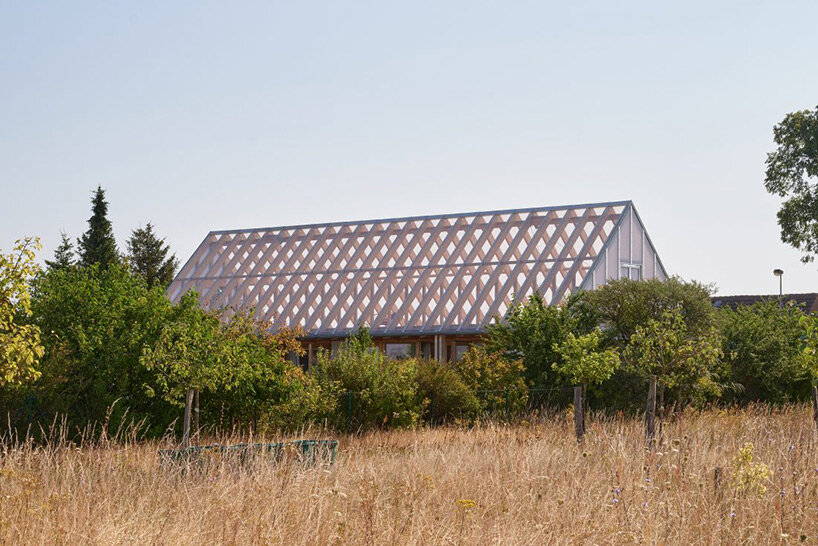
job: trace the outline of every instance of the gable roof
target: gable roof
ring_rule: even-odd
[[[362,325],[369,325],[374,335],[477,333],[496,316],[503,316],[514,299],[524,298],[538,290],[548,304],[558,303],[578,288],[592,289],[612,278],[632,275],[635,270],[641,278],[666,277],[666,273],[630,200],[618,202],[387,219],[210,232],[170,285],[167,293],[173,302],[195,287],[205,308],[252,309],[257,318],[270,321],[274,327],[302,325],[312,337],[339,337]]]

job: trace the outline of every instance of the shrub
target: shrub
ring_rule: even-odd
[[[523,375],[524,368],[521,360],[509,360],[500,353],[491,351],[484,345],[473,345],[464,355],[455,367],[465,383],[476,394],[480,404],[480,412],[519,412],[526,407],[528,399],[528,391]]]
[[[387,358],[373,346],[368,330],[364,328],[353,335],[339,347],[337,355],[333,356],[326,351],[320,351],[314,374],[324,391],[338,399],[339,404],[332,417],[333,424],[340,429],[350,428],[356,430],[380,427],[412,427],[418,424],[421,412],[421,406],[417,396],[417,366],[415,360],[395,360]]]
[[[555,345],[561,343],[574,324],[573,316],[562,306],[547,306],[540,295],[535,293],[523,303],[515,302],[508,311],[504,322],[497,322],[488,327],[485,335],[487,354],[502,355],[508,362],[520,362],[528,385],[536,388],[552,386],[560,381],[560,376],[552,369],[552,364],[561,361],[561,357],[554,349]]]
[[[166,322],[172,319],[173,309],[160,288],[148,289],[144,281],[131,275],[124,266],[112,264],[104,270],[98,266],[51,269],[36,278],[33,284],[31,307],[34,322],[42,330],[42,341],[45,351],[42,361],[42,375],[33,388],[45,418],[49,419],[55,414],[67,414],[70,424],[80,428],[89,422],[102,422],[106,417],[108,410],[115,403],[111,426],[128,411],[128,418],[146,419],[153,432],[160,433],[175,416],[169,404],[149,398],[144,388],[152,379],[152,374],[138,364],[144,347],[155,343]]]
[[[481,410],[481,405],[474,390],[470,389],[458,372],[449,365],[431,361],[420,361],[416,363],[417,371],[418,396],[424,409],[424,417],[427,422],[434,423],[442,423],[460,420],[471,420],[478,416]]]
[[[802,339],[806,330],[802,322],[803,314],[798,308],[788,305],[781,309],[775,300],[732,309],[728,308],[720,309],[717,314],[723,338],[723,353],[728,368],[726,379],[743,387],[729,394],[732,401],[764,401],[778,403],[807,398],[809,391],[809,379],[804,367],[800,364]]]

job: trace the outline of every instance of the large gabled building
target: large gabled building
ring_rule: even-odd
[[[549,304],[559,303],[576,290],[593,289],[612,279],[663,279],[668,276],[631,201],[615,202],[265,228],[210,232],[181,270],[167,291],[173,302],[195,287],[205,308],[250,309],[258,319],[269,321],[274,327],[301,326],[306,330],[307,362],[311,362],[318,347],[331,347],[355,329],[367,324],[380,347],[390,355],[411,354],[442,360],[455,360],[495,317],[502,317],[514,299],[523,299],[537,290]]]

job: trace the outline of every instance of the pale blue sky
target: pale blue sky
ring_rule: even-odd
[[[131,230],[151,220],[183,262],[209,230],[629,199],[633,199],[669,272],[719,285],[722,294],[778,291],[772,268],[784,268],[785,291],[818,291],[818,264],[801,265],[798,253],[780,242],[775,217],[779,201],[763,191],[764,159],[772,147],[772,127],[789,111],[818,106],[818,1],[563,2],[15,2],[0,0],[0,250],[24,235],[40,235],[49,258],[63,229],[76,238],[86,227],[92,190],[99,184],[107,190],[111,216],[121,248]]]

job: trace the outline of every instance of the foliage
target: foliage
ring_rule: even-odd
[[[812,261],[818,249],[818,184],[818,106],[814,111],[806,110],[789,113],[774,129],[774,141],[777,147],[775,151],[768,154],[766,165],[765,187],[769,193],[785,198],[777,215],[782,241],[801,251],[805,262]]]
[[[63,232],[61,235],[61,242],[55,251],[53,260],[46,260],[45,262],[48,269],[66,269],[76,265],[76,258],[73,245],[70,238]]]
[[[488,347],[480,345],[473,345],[463,356],[460,361],[456,363],[455,368],[465,383],[476,393],[481,406],[481,412],[490,412],[502,409],[510,411],[519,411],[526,405],[528,398],[528,393],[523,375],[524,368],[521,360],[510,360],[499,352],[492,352]]]
[[[711,331],[715,325],[715,313],[709,297],[712,289],[697,282],[686,282],[674,277],[663,281],[655,279],[637,281],[626,279],[612,280],[597,289],[586,294],[587,301],[597,312],[601,323],[605,325],[605,330],[614,342],[624,347],[640,326],[645,327],[650,320],[659,321],[667,309],[678,309],[688,330],[694,334]]]
[[[35,325],[24,322],[32,315],[31,305],[30,283],[32,278],[40,270],[35,261],[35,251],[41,248],[39,240],[35,238],[27,238],[16,242],[12,252],[6,255],[0,254],[0,388],[37,379],[41,373],[37,370],[38,361],[43,355],[44,350],[41,344],[40,329]]]
[[[149,397],[160,396],[175,406],[182,406],[188,389],[211,392],[229,388],[249,372],[234,355],[241,354],[236,345],[242,341],[235,322],[231,321],[223,331],[218,314],[205,312],[199,307],[197,294],[191,291],[181,299],[173,319],[163,324],[156,343],[145,347],[140,361],[143,366],[154,375],[153,381],[145,387]]]
[[[477,393],[466,384],[460,374],[447,364],[434,361],[418,361],[417,366],[418,397],[422,400],[421,404],[425,409],[425,417],[428,422],[436,423],[457,421],[461,419],[470,420],[478,416],[482,407],[477,397]]]
[[[303,330],[285,328],[273,332],[270,324],[253,320],[249,314],[236,314],[222,328],[222,335],[228,338],[226,344],[235,347],[231,359],[234,364],[246,368],[249,372],[229,386],[212,392],[203,398],[207,401],[202,418],[206,424],[230,425],[244,427],[252,426],[259,431],[294,430],[313,422],[317,422],[329,415],[336,405],[336,400],[331,394],[323,391],[317,381],[287,359],[289,352],[304,353],[297,338],[303,335]]]
[[[127,243],[127,254],[128,262],[133,273],[144,278],[149,288],[157,284],[165,289],[171,282],[178,266],[178,261],[174,255],[167,257],[170,250],[164,239],[158,238],[153,229],[153,225],[149,222],[144,228],[139,228],[133,231]]]
[[[34,280],[32,294],[33,321],[42,330],[45,353],[42,363],[42,375],[34,390],[46,414],[66,414],[73,425],[82,426],[88,422],[105,420],[108,408],[116,401],[117,417],[127,411],[136,419],[146,418],[152,426],[165,427],[171,420],[168,405],[145,397],[144,384],[150,384],[151,376],[139,363],[144,345],[153,345],[167,321],[173,321],[174,310],[160,289],[148,290],[143,280],[132,276],[123,265],[113,264],[104,269],[97,265],[81,268],[51,269]]]
[[[808,393],[808,384],[806,371],[803,366],[802,346],[807,330],[805,322],[812,323],[798,308],[790,305],[780,308],[777,302],[769,301],[733,309],[726,307],[718,310],[717,314],[720,330],[723,338],[722,349],[727,370],[726,379],[741,386],[741,390],[733,394],[732,399],[743,401],[765,401],[773,403],[781,403],[802,398]]]
[[[120,259],[115,240],[111,223],[107,217],[108,207],[103,188],[98,187],[92,200],[92,215],[88,221],[89,228],[78,241],[78,249],[81,265],[87,266],[98,264],[101,269],[105,269],[113,264],[119,263]]]
[[[353,427],[364,429],[379,427],[411,427],[416,425],[420,419],[421,409],[417,396],[417,363],[412,359],[390,360],[373,346],[368,329],[362,328],[343,342],[334,356],[325,351],[319,351],[317,364],[314,369],[314,375],[325,391],[334,395],[340,402],[332,420],[338,428],[345,429],[347,416],[351,416]]]
[[[553,363],[553,368],[567,378],[569,382],[575,385],[599,384],[609,379],[620,365],[619,353],[614,349],[600,350],[601,342],[601,333],[597,330],[587,334],[577,336],[570,332],[562,343],[555,344],[554,350],[562,357],[562,364]]]
[[[498,321],[488,327],[485,336],[487,354],[501,354],[508,362],[521,361],[527,384],[534,387],[551,387],[559,378],[553,370],[552,363],[559,362],[561,357],[554,349],[555,345],[561,343],[574,324],[571,316],[563,307],[547,306],[539,294],[535,293],[523,303],[515,302],[509,309],[503,322]]]
[[[721,396],[721,387],[717,381],[716,367],[722,354],[719,335],[715,328],[705,332],[691,330],[684,318],[682,308],[671,308],[665,310],[659,320],[649,319],[646,326],[638,326],[628,346],[627,350],[635,364],[645,376],[656,374],[662,387],[662,399],[665,387],[675,393],[676,401],[683,404],[692,399],[700,401],[709,396]]]
[[[747,443],[739,448],[739,452],[735,457],[733,463],[733,486],[739,494],[750,493],[760,497],[764,495],[767,491],[767,485],[770,481],[773,474],[769,466],[761,462],[755,462],[753,457],[754,447],[753,443]]]
[[[806,372],[813,385],[818,384],[818,319],[814,316],[805,315],[800,318],[800,323],[803,328],[800,347],[802,357],[800,360],[802,367]]]

